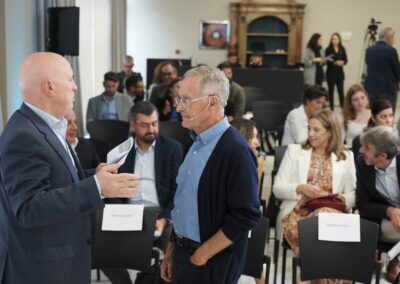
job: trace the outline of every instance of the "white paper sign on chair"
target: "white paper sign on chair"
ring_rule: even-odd
[[[318,214],[318,240],[324,241],[347,242],[360,242],[360,216],[357,214],[330,213],[322,213],[322,212]]]

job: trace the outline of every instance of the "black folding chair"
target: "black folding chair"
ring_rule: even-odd
[[[259,87],[243,86],[243,87],[245,94],[246,99],[245,102],[245,111],[253,111],[253,103],[256,101],[261,101],[266,99],[267,97],[264,91],[260,88]]]
[[[322,241],[318,240],[318,217],[306,218],[298,222],[299,229],[300,257],[293,257],[293,273],[292,278],[294,284],[297,277],[297,267],[301,267],[301,280],[310,280],[326,278],[332,278],[343,279],[365,283],[371,283],[372,276],[374,271],[376,275],[376,283],[379,283],[381,264],[375,260],[377,246],[379,234],[379,227],[377,223],[362,219],[360,221],[361,242],[342,242]]]
[[[153,248],[154,234],[155,225],[157,217],[154,211],[145,209],[143,216],[143,227],[141,231],[101,231],[102,224],[103,210],[98,210],[96,218],[96,229],[95,238],[92,255],[92,269],[113,268],[124,268],[142,271],[153,271],[157,279],[159,268],[159,252]],[[152,259],[156,265],[152,267]]]
[[[130,127],[128,122],[115,120],[96,120],[87,123],[87,130],[97,150],[102,149],[98,154],[101,161],[104,162],[106,158],[107,152],[124,141],[129,137],[129,131]],[[108,150],[103,150],[106,148]]]
[[[265,135],[265,139],[262,143],[266,143],[270,154],[274,154],[274,150],[277,145],[278,147],[280,142],[279,139],[278,131],[280,126],[284,125],[288,111],[277,110],[269,109],[267,110],[255,104],[253,109],[254,119],[255,122]]]
[[[180,142],[183,147],[187,144],[189,139],[190,139],[190,134],[189,136],[190,131],[182,126],[181,122],[175,121],[159,121],[159,133],[162,135]]]
[[[287,110],[286,106],[283,102],[279,101],[271,100],[259,100],[261,101],[257,101],[253,102],[252,107],[253,111],[256,108],[267,110],[278,110],[283,111]]]
[[[249,241],[244,270],[242,274],[253,277],[257,278],[261,278],[264,263],[266,264],[265,279],[265,283],[268,283],[270,267],[271,260],[269,256],[265,255],[265,249],[267,237],[268,227],[268,219],[262,216],[259,220],[255,228],[251,231],[251,235]]]

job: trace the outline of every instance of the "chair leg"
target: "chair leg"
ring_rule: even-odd
[[[282,276],[281,280],[282,279],[281,283],[283,284],[285,283],[285,279],[286,265],[286,260],[287,248],[285,247],[283,247],[282,265]]]
[[[297,257],[293,257],[292,262],[292,283],[295,284],[297,281],[297,271],[298,259]]]
[[[99,282],[101,280],[100,269],[97,269],[97,281]]]
[[[279,257],[278,259],[279,253],[279,245],[280,241],[275,237],[274,246],[274,253],[273,257],[274,267],[274,284],[276,284],[277,278],[278,267]]]
[[[270,271],[271,261],[271,257],[270,257],[266,255],[264,255],[264,262],[266,263],[265,280],[265,284],[268,284],[269,282]]]
[[[375,273],[376,279],[375,283],[378,284],[379,284],[380,280],[381,272],[381,267],[382,269],[381,263],[380,261],[376,261],[375,264]]]

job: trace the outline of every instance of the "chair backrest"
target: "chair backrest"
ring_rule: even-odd
[[[280,110],[270,109],[266,110],[258,107],[253,109],[254,119],[257,125],[265,131],[277,130],[277,126],[284,125],[288,111],[284,110],[284,111]]]
[[[97,211],[95,240],[94,243],[92,255],[92,269],[105,268],[128,268],[142,271],[150,268],[153,249],[154,231],[157,215],[153,211],[145,209],[143,217],[143,227],[142,231],[102,231],[101,228],[102,225],[103,209]]]
[[[309,280],[325,278],[334,278],[350,280],[365,283],[371,283],[372,276],[375,265],[375,253],[377,246],[379,231],[379,226],[375,223],[362,219],[360,221],[361,235],[361,242],[342,242],[318,241],[318,217],[306,218],[298,222],[299,231],[301,280]]]
[[[253,111],[256,109],[267,111],[265,110],[279,110],[283,111],[287,110],[286,106],[283,102],[279,101],[269,100],[260,100],[262,101],[257,101],[253,102],[252,107]]]
[[[258,221],[256,226],[251,232],[251,236],[249,239],[247,252],[245,265],[244,270],[242,274],[258,278],[261,276],[263,268],[264,259],[267,236],[269,224],[268,219],[262,216]]]
[[[279,146],[275,148],[274,163],[273,172],[274,170],[274,176],[276,175],[286,151],[287,147],[287,145],[283,145],[285,146]]]
[[[259,87],[243,86],[243,87],[245,94],[246,99],[245,102],[245,111],[252,111],[253,109],[253,102],[258,101],[265,100],[267,96],[266,95],[264,91],[260,88]]]
[[[87,129],[89,133],[91,138],[99,140],[108,143],[108,149],[110,150],[124,141],[129,137],[129,131],[130,127],[128,122],[115,120],[96,120],[87,123]]]
[[[175,140],[179,142],[184,146],[187,144],[189,139],[190,139],[189,130],[185,128],[181,125],[181,122],[173,121],[159,121],[159,133],[162,135]]]

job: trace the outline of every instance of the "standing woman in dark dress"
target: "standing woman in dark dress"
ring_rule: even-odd
[[[304,58],[304,83],[308,85],[312,85],[316,84],[321,86],[324,79],[324,75],[323,66],[325,63],[324,52],[322,48],[322,39],[321,34],[315,32],[310,39],[307,45]]]
[[[343,67],[347,62],[347,56],[346,51],[342,44],[340,34],[334,33],[331,37],[330,43],[325,52],[325,56],[327,64],[327,68],[326,77],[328,85],[330,107],[333,111],[334,107],[334,86],[336,85],[339,97],[340,106],[343,108],[344,100],[344,91],[343,89],[345,76],[344,75]]]

